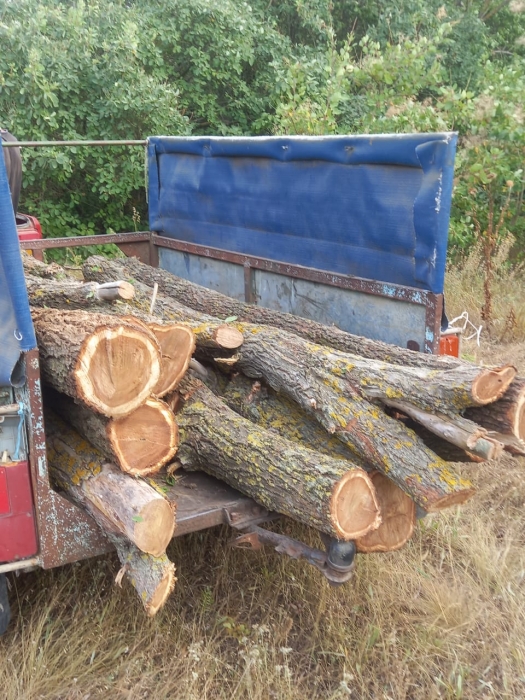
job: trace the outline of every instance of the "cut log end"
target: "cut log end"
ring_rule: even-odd
[[[365,553],[394,551],[400,549],[412,536],[416,520],[416,507],[412,499],[406,494],[391,480],[379,472],[374,472],[370,477],[375,488],[381,512],[382,521],[379,527],[356,541],[356,545],[359,552]]]
[[[175,567],[172,563],[171,566],[167,567],[163,576],[157,587],[151,596],[150,600],[143,603],[147,614],[151,617],[155,616],[161,607],[162,608],[174,588],[176,582],[175,571]]]
[[[500,398],[509,387],[515,377],[517,372],[516,368],[510,365],[508,365],[498,368],[482,370],[473,383],[472,388],[472,395],[475,401],[480,405],[485,405],[493,402]]]
[[[137,547],[142,551],[157,557],[164,553],[167,546],[173,535],[175,527],[175,521],[172,508],[168,501],[163,498],[159,498],[146,503],[135,520],[134,535],[134,540]]]
[[[98,412],[111,417],[126,416],[146,401],[160,377],[160,354],[154,340],[149,338],[137,328],[124,324],[116,327],[101,327],[88,337],[79,355],[75,372],[75,379],[79,395],[85,403]]]
[[[362,469],[354,469],[347,472],[339,481],[334,489],[331,500],[332,522],[339,538],[345,540],[354,540],[379,527],[381,520],[380,510],[373,484],[368,475]]]
[[[523,395],[517,408],[516,413],[515,424],[515,428],[514,435],[520,439],[525,441],[525,395]]]
[[[447,495],[428,503],[424,508],[429,512],[436,512],[454,506],[463,504],[473,496],[475,492],[475,489],[464,489]]]
[[[122,567],[116,578],[116,582],[119,586],[123,575],[126,574],[139,596],[146,612],[149,616],[153,617],[165,603],[172,591],[176,582],[175,567],[165,554],[156,557],[140,552],[134,548],[124,545],[119,546],[121,542],[116,542],[117,551]]]
[[[178,430],[173,413],[167,404],[157,399],[150,398],[130,415],[121,419],[110,421],[107,427],[108,438],[122,470],[130,474],[144,476],[158,472],[162,466],[170,462],[176,453],[178,445]]]
[[[227,324],[225,324],[218,327],[214,332],[214,339],[218,346],[225,349],[232,349],[230,350],[238,349],[243,344],[244,338],[242,333],[234,327]]]
[[[193,354],[195,350],[195,337],[193,332],[190,328],[180,325],[167,325],[149,324],[150,329],[158,340],[161,350],[161,369],[160,378],[153,391],[154,395],[160,398],[175,389],[187,371]]]
[[[107,301],[109,302],[117,300],[129,300],[134,297],[135,291],[132,284],[123,280],[118,280],[118,281],[99,284],[95,294],[96,298],[102,301]]]

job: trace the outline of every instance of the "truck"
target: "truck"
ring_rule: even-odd
[[[24,280],[21,250],[30,250],[38,260],[50,249],[113,243],[126,255],[237,299],[308,318],[362,336],[424,353],[451,352],[443,292],[457,135],[453,133],[304,137],[156,137],[122,144],[146,148],[149,231],[47,239],[40,236],[18,236],[3,160],[0,156],[0,324],[3,332],[0,348],[0,632],[6,629],[9,618],[5,576],[7,572],[56,567],[112,551],[112,544],[91,518],[51,483],[47,462],[39,357]],[[177,536],[223,524],[240,533],[243,543],[257,541],[291,557],[305,559],[335,585],[350,579],[355,565],[355,546],[325,538],[325,551],[262,528],[262,524],[279,516],[205,473],[191,473],[199,488],[184,488],[184,474],[174,487],[177,504]],[[18,146],[74,145],[80,142],[19,142]],[[121,142],[93,142],[94,148]]]

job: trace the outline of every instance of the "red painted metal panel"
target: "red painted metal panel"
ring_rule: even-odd
[[[8,508],[6,512],[0,507],[0,562],[10,561],[27,558],[36,554],[38,549],[30,475],[28,462],[24,461],[0,467],[0,492],[4,492],[7,500]],[[4,496],[0,496],[1,503]]]
[[[0,469],[0,516],[10,513],[10,508],[9,495],[7,483],[7,478],[5,473],[5,469]]]

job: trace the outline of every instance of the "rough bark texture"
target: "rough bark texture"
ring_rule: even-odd
[[[307,414],[294,402],[284,395],[280,395],[260,381],[247,378],[241,373],[230,379],[210,371],[210,376],[205,383],[213,382],[213,388],[230,408],[245,418],[268,430],[275,431],[286,439],[296,442],[307,448],[335,458],[348,460],[366,470],[370,469],[366,462],[334,436],[329,434],[317,421]]]
[[[438,410],[444,413],[461,410],[468,406],[481,405],[497,400],[509,385],[517,372],[511,366],[495,370],[481,369],[477,366],[464,364],[454,368],[443,370],[415,367],[403,367],[378,360],[339,352],[301,339],[296,341],[295,346],[301,349],[302,354],[314,353],[318,356],[323,355],[325,366],[338,376],[346,376],[366,396],[379,399],[383,398],[407,400],[423,409]],[[140,274],[152,283],[167,279],[169,283],[174,276],[164,271],[154,270],[154,276],[148,271],[152,269],[135,260],[121,259],[109,261],[97,257],[88,259],[83,268],[84,273],[90,280],[107,281],[118,275],[125,275],[127,271]],[[247,338],[256,336],[258,340],[265,337],[279,343],[285,343],[286,339],[292,337],[291,333],[270,327],[235,322],[236,328]],[[144,289],[141,281],[133,280],[137,291]],[[168,307],[176,302],[166,299]],[[162,287],[169,293],[169,285]]]
[[[55,481],[86,507],[95,508],[103,514],[116,530],[123,534],[140,550],[159,557],[164,551],[173,534],[175,526],[174,513],[169,503],[149,485],[122,472],[112,464],[105,462],[104,457],[63,421],[48,410],[45,415],[47,452],[48,462]]]
[[[232,325],[226,324],[218,318],[199,312],[172,299],[160,292],[156,297],[154,309],[154,315],[164,323],[181,323],[192,329],[196,337],[197,346],[205,348],[233,350],[241,346],[243,341],[243,335]],[[152,297],[152,289],[138,280],[131,280],[135,290],[134,298],[127,304],[128,313],[134,314],[144,319],[151,316],[149,311]],[[121,269],[116,261],[111,261],[97,257],[93,264],[84,263],[83,270],[86,279],[101,283],[110,281],[115,278],[113,269]]]
[[[354,539],[377,527],[381,521],[374,491],[366,472],[352,467],[351,463],[330,458],[283,439],[251,423],[232,411],[198,380],[186,376],[179,388],[186,402],[177,416],[180,433],[179,459],[184,467],[203,470],[223,480],[268,508],[289,516],[339,539]]]
[[[122,568],[117,577],[117,582],[120,583],[121,575],[125,574],[137,592],[148,615],[152,618],[164,604],[171,593],[176,583],[175,566],[164,553],[157,557],[142,552],[122,538],[115,539],[110,536],[115,546]]]
[[[428,430],[449,443],[478,457],[483,461],[495,459],[502,455],[504,444],[491,437],[485,429],[473,422],[459,415],[447,416],[442,414],[425,412],[405,402],[399,401],[384,401],[389,406],[399,410],[423,426]]]
[[[33,318],[42,366],[42,373],[45,382],[57,390],[83,402],[98,412],[111,417],[124,417],[145,402],[160,377],[160,349],[153,335],[130,325],[111,315],[49,309],[33,309]]]
[[[26,285],[31,305],[38,307],[65,309],[88,309],[92,306],[93,301],[109,303],[117,301],[125,301],[133,298],[134,291],[132,285],[125,281],[108,282],[103,284],[95,282],[82,283],[75,280],[60,280],[36,277],[25,272]]]
[[[525,441],[525,378],[520,377],[514,380],[504,395],[494,404],[489,407],[468,408],[464,416],[490,430],[511,435]]]
[[[161,352],[161,370],[159,380],[153,390],[153,394],[159,398],[173,391],[186,373],[195,349],[195,337],[193,331],[186,326],[169,324],[163,325],[150,323],[149,328],[158,341]]]
[[[293,402],[257,381],[250,380],[242,375],[237,375],[230,381],[214,373],[214,386],[226,403],[234,410],[246,418],[270,430],[274,430],[284,438],[297,442],[308,448],[330,456],[349,460],[367,470],[368,466],[338,440],[331,436],[314,420],[307,415]],[[415,522],[415,503],[396,484],[379,472],[373,472],[371,476],[377,493],[382,521],[378,528],[356,542],[362,552],[383,551],[391,551],[399,548],[411,537]]]
[[[273,389],[288,396],[316,419],[329,433],[334,435],[369,464],[389,477],[428,512],[466,501],[474,492],[470,483],[454,475],[447,464],[426,447],[416,434],[362,397],[358,389],[341,370],[340,376],[333,372],[328,360],[333,353],[323,347],[310,344],[299,338],[275,329],[265,328],[258,333],[246,334],[237,366],[249,377],[264,378]]]
[[[54,263],[47,264],[36,259],[25,251],[21,251],[22,255],[21,254],[24,270],[26,275],[30,275],[44,279],[66,280],[75,278],[70,273],[58,264]]]
[[[261,325],[269,325],[286,330],[318,344],[327,346],[344,352],[404,366],[424,367],[435,369],[452,369],[458,367],[471,367],[473,366],[456,358],[430,355],[412,351],[344,332],[333,326],[327,326],[317,322],[235,300],[227,296],[178,277],[164,270],[146,265],[135,258],[124,258],[113,261],[106,261],[100,256],[93,256],[87,260],[87,265],[102,266],[109,263],[113,271],[120,270],[119,277],[137,279],[151,287],[156,282],[159,286],[159,290],[170,297],[196,310],[221,318],[234,315],[241,321]]]
[[[178,430],[173,413],[164,401],[151,398],[127,417],[120,419],[111,419],[95,413],[85,406],[74,402],[71,398],[52,390],[45,390],[45,404],[49,406],[65,421],[72,425],[76,431],[111,461],[115,462],[123,471],[136,476],[143,476],[155,473],[172,460],[176,453],[178,445]]]
[[[378,529],[369,533],[356,541],[357,550],[364,553],[393,551],[401,548],[412,536],[416,521],[416,510],[414,502],[389,479],[379,472],[374,472],[371,476],[379,502],[382,518],[382,523]]]

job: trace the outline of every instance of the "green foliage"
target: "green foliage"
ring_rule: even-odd
[[[0,38],[2,49],[0,56],[0,111],[3,123],[20,139],[140,139],[151,133],[187,133],[190,127],[178,109],[178,90],[158,77],[151,75],[142,59],[140,48],[144,38],[139,31],[139,12],[126,8],[123,2],[98,1],[66,3],[55,0],[20,0],[14,3],[3,0],[0,4]],[[24,152],[24,189],[22,202],[23,210],[37,212],[47,235],[82,235],[130,228],[133,206],[144,211],[144,153],[142,149],[79,149],[49,149]]]
[[[0,112],[2,124],[22,139],[141,139],[150,134],[319,134],[429,131],[452,129],[460,132],[451,232],[454,250],[464,251],[488,234],[501,238],[510,233],[516,238],[515,256],[525,247],[525,224],[523,212],[525,11],[524,0],[467,0],[458,3],[439,0],[339,0],[250,0],[17,0],[0,0]],[[40,217],[47,235],[84,235],[148,227],[144,191],[144,154],[140,148],[26,150],[22,208]]]

